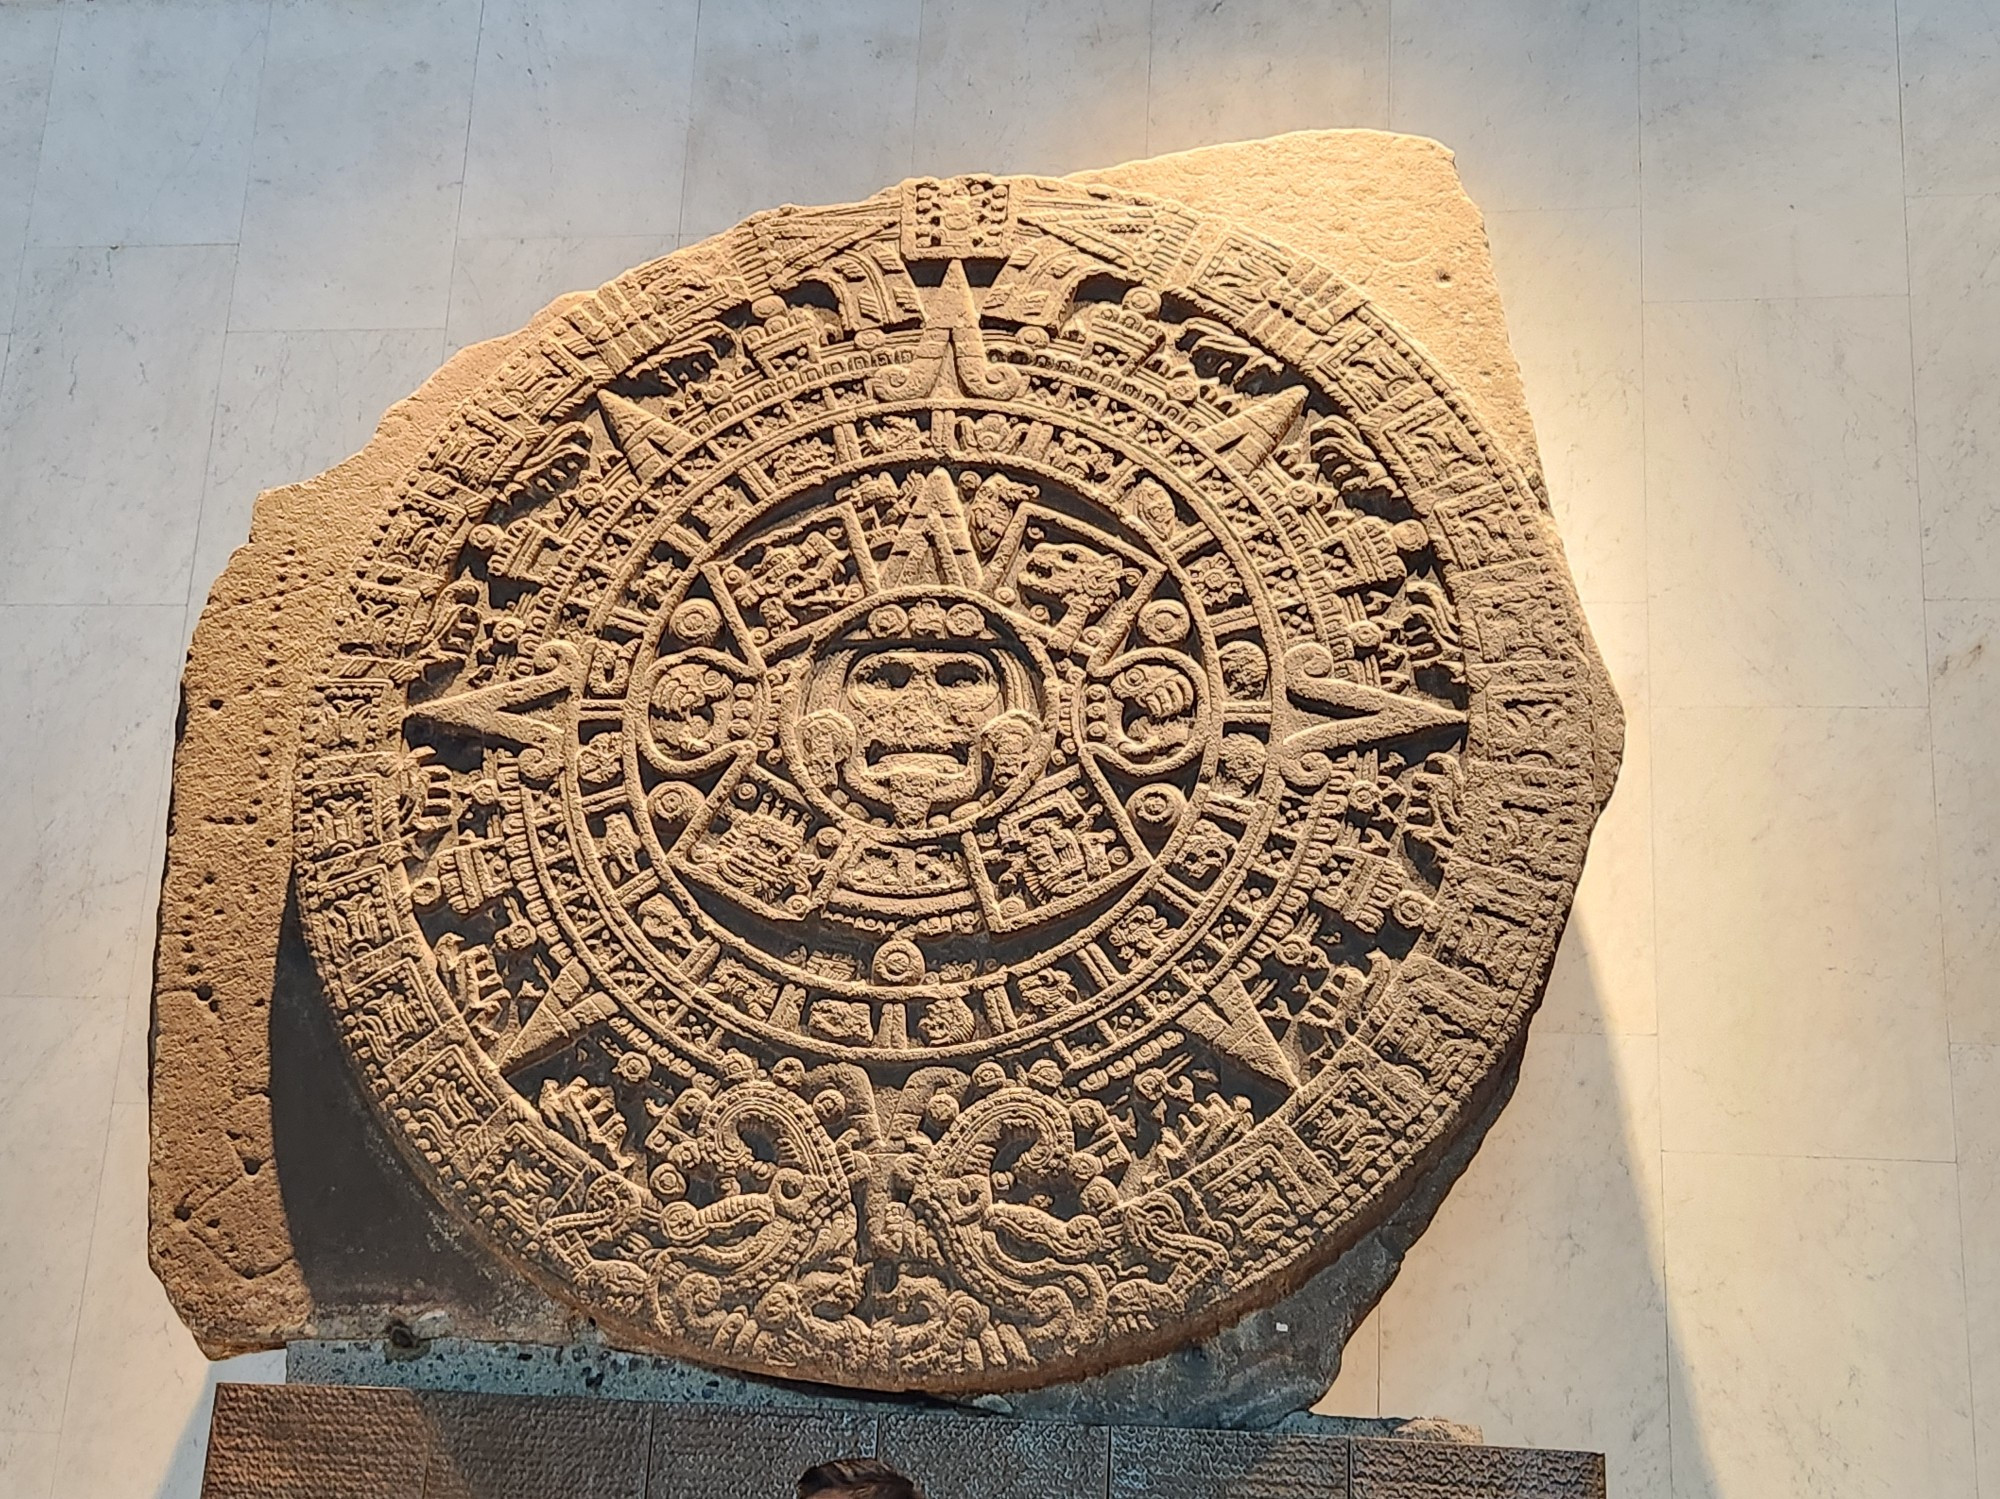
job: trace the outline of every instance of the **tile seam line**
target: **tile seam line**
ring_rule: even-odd
[[[695,0],[689,38],[689,63],[687,79],[686,121],[684,131],[680,189],[677,204],[673,248],[666,253],[673,254],[688,247],[686,208],[688,199],[700,72],[699,62],[701,39],[702,0]]]
[[[1482,216],[1488,219],[1516,215],[1530,215],[1545,216],[1579,214],[1600,214],[1616,212],[1638,212],[1642,206],[1635,201],[1621,202],[1592,202],[1535,204],[1519,204],[1489,208],[1479,205]],[[1412,132],[1391,132],[1407,134]]]
[[[1723,306],[1728,305],[1781,305],[1859,302],[1909,301],[1910,293],[1906,290],[1893,291],[1703,298],[1640,297],[1642,307]]]
[[[93,1205],[90,1238],[84,1257],[83,1271],[79,1284],[76,1315],[72,1329],[59,1416],[54,1469],[51,1474],[50,1491],[52,1495],[68,1444],[67,1416],[75,1391],[77,1351],[90,1290],[91,1273],[99,1258],[99,1230],[104,1211],[104,1189],[114,1124],[119,1106],[116,1099],[117,1062],[114,1061],[111,1096],[104,1113],[103,1141],[100,1148],[96,1184],[96,1201]]]
[[[208,483],[213,460],[222,391],[221,382],[226,365],[242,257],[242,236],[254,167],[255,144],[263,118],[264,89],[268,63],[270,32],[275,19],[275,0],[265,0],[261,51],[257,63],[257,107],[252,111],[250,149],[246,156],[244,184],[239,198],[237,236],[232,245],[229,294],[225,302],[217,354],[214,398],[210,403],[208,432],[203,452],[202,485],[195,509],[195,523],[187,558],[187,577],[181,600],[183,655],[191,647],[189,614],[195,610],[196,562],[200,555],[204,514],[208,507]],[[164,818],[171,796],[171,761],[160,807],[155,812],[156,821]]]
[[[1656,676],[1653,662],[1655,591],[1651,570],[1650,451],[1647,344],[1646,259],[1646,32],[1643,0],[1632,0],[1633,159],[1636,279],[1633,315],[1637,335],[1640,502],[1640,567],[1646,595],[1640,604],[1645,646],[1644,709],[1646,717],[1648,922],[1650,930],[1653,1025],[1653,1204],[1657,1217],[1657,1279],[1661,1306],[1659,1324],[1661,1374],[1667,1386],[1658,1393],[1664,1434],[1666,1482],[1670,1493],[1677,1491],[1674,1382],[1676,1355],[1667,1196],[1664,1105],[1665,1075],[1661,1029],[1661,988],[1659,968],[1659,843],[1652,736],[1656,723]]]
[[[1909,375],[1911,480],[1917,502],[1919,607],[1924,633],[1927,708],[1926,765],[1929,774],[1931,807],[1930,848],[1935,874],[1935,940],[1944,1010],[1944,1058],[1947,1092],[1951,1110],[1954,1172],[1952,1206],[1955,1221],[1960,1317],[1965,1363],[1966,1432],[1975,1491],[1980,1487],[1980,1398],[1972,1336],[1962,1169],[1960,1165],[1961,1118],[1953,1047],[1949,957],[1944,926],[1943,865],[1940,831],[1942,821],[1937,770],[1936,696],[1930,672],[1931,610],[1924,552],[1926,524],[1921,410],[1915,376],[1917,359],[1914,332],[1916,290],[1910,229],[1901,0],[1892,0],[1891,15],[1895,53],[1898,117],[1898,163],[1901,180],[1906,284],[1910,290],[1905,323]]]
[[[1691,1159],[1766,1161],[1809,1161],[1871,1166],[1916,1166],[1956,1168],[1956,1159],[1930,1156],[1862,1156],[1832,1152],[1740,1151],[1683,1148],[1662,1146],[1661,1156]]]
[[[251,325],[230,325],[223,330],[228,336],[249,335],[263,335],[369,333],[418,333],[443,332],[444,325],[438,322],[412,322],[395,324],[372,324],[364,326],[308,326],[292,324],[263,326]]]
[[[40,194],[41,179],[45,161],[46,135],[50,101],[54,93],[57,69],[61,55],[62,40],[70,8],[64,5],[57,9],[55,37],[50,46],[48,82],[42,97],[40,115],[35,130],[35,172],[22,225],[22,240],[14,269],[14,284],[7,329],[10,340],[18,328],[22,292],[25,287],[29,252],[33,247],[34,210]]]
[[[247,216],[247,207],[258,127],[262,115],[263,93],[268,61],[270,35],[275,16],[275,0],[265,0],[257,66],[256,107],[252,110],[250,142],[245,154],[243,191],[239,196],[236,243],[239,261],[243,229]],[[234,294],[234,280],[232,276],[232,305]],[[225,329],[229,319],[225,313]]]
[[[1149,158],[1153,155],[1152,130],[1154,95],[1154,59],[1158,43],[1157,0],[1147,0],[1146,76],[1144,95],[1144,113],[1142,119],[1142,142],[1145,156]]]
[[[480,1],[466,95],[467,113],[462,143],[458,190],[454,206],[451,236],[451,250],[443,300],[442,319],[444,330],[443,344],[449,348],[449,333],[457,280],[458,253],[462,238],[461,232],[463,203],[470,158],[470,143],[476,112],[477,79],[483,43],[486,0]]]
[[[914,35],[911,74],[911,125],[910,148],[907,176],[914,178],[917,174],[917,168],[920,152],[920,124],[922,113],[922,83],[924,19],[928,8],[927,0],[916,0],[916,26]]]
[[[1835,702],[1662,702],[1649,693],[1649,712],[1657,719],[1658,714],[1729,713],[1842,713],[1873,712],[1929,715],[1929,702],[1879,703]],[[1971,602],[1996,602],[1980,600]]]
[[[111,252],[145,251],[185,249],[236,249],[241,240],[206,239],[174,240],[127,240],[84,242],[61,241],[31,242],[26,246],[26,250],[63,251],[93,250]]]

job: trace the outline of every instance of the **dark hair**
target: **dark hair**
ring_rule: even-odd
[[[864,1457],[834,1459],[809,1467],[797,1482],[797,1499],[809,1499],[822,1494],[839,1494],[851,1499],[922,1499],[921,1492],[911,1479],[877,1459]]]

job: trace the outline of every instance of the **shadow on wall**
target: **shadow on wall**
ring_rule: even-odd
[[[1356,1366],[1319,1409],[1366,1414],[1369,1397],[1383,1416],[1437,1416],[1478,1425],[1488,1443],[1604,1451],[1615,1499],[1703,1499],[1719,1493],[1687,1397],[1668,1308],[1663,1253],[1655,1036],[1612,1033],[1587,917],[1583,912],[1571,921],[1548,1002],[1531,1033],[1515,1097],[1448,1198],[1349,1354]]]

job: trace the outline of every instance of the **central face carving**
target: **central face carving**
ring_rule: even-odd
[[[981,733],[1002,707],[1001,689],[992,663],[970,651],[893,648],[861,656],[847,674],[843,695],[856,727],[856,747],[843,768],[842,781],[849,789],[883,801],[955,808],[976,794],[984,777],[979,746]]]
[[[1004,797],[1027,771],[1039,728],[1033,666],[1000,634],[987,610],[969,599],[927,597],[873,607],[855,630],[839,633],[817,657],[808,676],[799,739],[807,784],[853,811],[882,813],[901,831],[940,826]]]

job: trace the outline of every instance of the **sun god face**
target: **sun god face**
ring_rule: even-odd
[[[989,605],[949,588],[927,597],[907,590],[831,622],[798,679],[793,750],[802,787],[838,816],[908,833],[962,832],[960,819],[985,815],[1031,783],[1044,764],[1050,737],[1044,724],[1047,664]]]
[[[912,645],[860,654],[849,666],[840,694],[844,715],[852,729],[851,748],[836,773],[845,789],[872,801],[896,808],[899,822],[950,811],[979,795],[988,779],[983,739],[988,726],[1006,711],[1005,697],[995,664],[978,651],[926,648]]]

